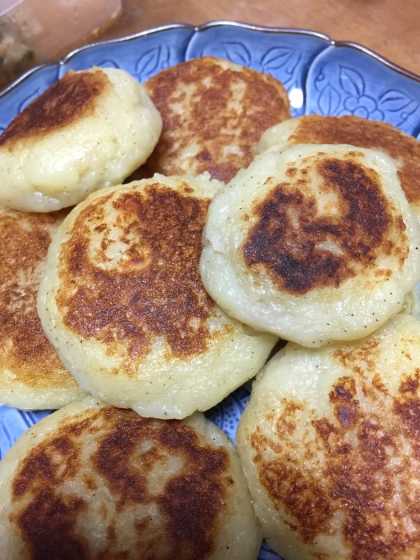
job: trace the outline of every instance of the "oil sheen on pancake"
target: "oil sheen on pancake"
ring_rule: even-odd
[[[85,199],[88,194],[102,187],[119,184],[149,156],[158,140],[162,125],[160,116],[144,89],[136,80],[123,70],[93,68],[89,70],[77,72],[70,71],[25,108],[11,123],[0,137],[0,205],[23,211],[47,212],[74,205]]]
[[[162,116],[163,122],[163,131],[155,150],[147,162],[137,173],[140,177],[151,177],[156,172],[169,176],[188,174],[195,176],[207,170],[213,178],[224,181],[230,180],[238,170],[249,165],[253,159],[256,146],[264,130],[290,117],[290,110],[287,92],[281,83],[271,76],[213,57],[206,57],[187,61],[162,71],[143,85]]]
[[[251,398],[240,421],[237,437],[237,449],[247,478],[255,509],[270,547],[288,560],[417,559],[420,546],[419,502],[420,412],[420,323],[410,315],[399,314],[378,331],[357,342],[333,345],[320,349],[309,349],[290,343],[270,362],[254,384]]]
[[[396,160],[400,182],[408,200],[416,214],[420,217],[420,183],[418,179],[420,175],[420,143],[414,138],[404,133],[396,127],[381,121],[373,121],[355,116],[343,116],[339,117],[315,115],[308,115],[286,121],[267,130],[263,135],[257,149],[261,153],[276,146],[281,147],[291,145],[311,143],[318,144],[349,144],[360,147],[382,150]]]
[[[237,560],[256,560],[261,542],[261,533],[234,447],[223,432],[200,413],[183,421],[167,421],[143,418],[131,410],[112,407],[89,397],[52,414],[26,432],[0,462],[0,547],[2,560]]]
[[[38,288],[46,262],[47,252],[51,239],[66,214],[62,212],[47,214],[23,213],[10,210],[0,210],[0,403],[22,409],[41,409],[58,408],[82,397],[86,394],[78,385],[62,363],[52,345],[43,332],[36,308],[36,304]]]
[[[368,335],[403,308],[405,295],[419,282],[420,266],[419,251],[420,233],[418,219],[411,209],[401,188],[393,160],[381,152],[344,145],[300,145],[264,153],[223,188],[210,205],[204,236],[204,247],[200,262],[202,279],[208,292],[228,314],[258,329],[276,333],[282,338],[308,346],[321,346],[336,340],[353,340]]]
[[[202,232],[208,205],[221,184],[206,178],[166,177],[157,174],[154,178],[100,191],[75,208],[61,226],[49,250],[47,268],[39,291],[38,310],[45,332],[78,382],[95,396],[117,406],[131,407],[142,415],[164,418],[183,418],[197,410],[206,410],[219,402],[233,390],[256,374],[264,363],[276,340],[274,336],[260,333],[230,318],[216,306],[204,289],[199,274]]]

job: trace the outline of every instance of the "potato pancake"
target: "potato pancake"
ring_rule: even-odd
[[[256,560],[261,540],[261,531],[253,510],[244,478],[233,446],[225,434],[199,412],[184,421],[167,421],[143,418],[131,410],[115,408],[88,397],[52,414],[27,431],[8,452],[0,463],[0,547],[3,560],[96,560],[113,559],[136,560],[148,558],[158,560]]]
[[[321,346],[336,340],[352,340],[366,336],[403,308],[405,294],[413,289],[420,280],[420,231],[418,218],[409,206],[397,176],[397,169],[392,159],[382,152],[345,145],[319,145],[309,144],[288,147],[262,154],[246,169],[242,171],[215,196],[209,208],[203,239],[204,245],[200,265],[203,282],[210,295],[229,315],[259,330],[265,330],[306,346]]]
[[[49,249],[46,271],[39,290],[38,311],[46,334],[77,381],[95,396],[117,406],[131,407],[141,415],[162,418],[183,418],[198,410],[204,411],[216,404],[259,371],[276,341],[276,336],[261,333],[227,316],[206,293],[199,275],[202,232],[208,207],[213,196],[223,184],[208,178],[167,177],[156,175],[151,179],[106,189],[93,194],[73,210],[60,227]]]
[[[272,76],[213,57],[203,57],[184,62],[161,71],[145,83],[144,87],[162,116],[163,122],[163,131],[155,150],[144,166],[136,172],[135,177],[152,177],[155,172],[169,176],[189,174],[195,176],[207,170],[214,179],[229,181],[242,167],[247,167],[254,157],[255,149],[264,130],[290,117],[290,107],[287,92],[281,83]]]
[[[142,86],[127,72],[117,69],[94,68],[78,72],[70,71],[31,103],[13,120],[0,137],[0,205],[23,211],[48,212],[75,205],[86,198],[88,194],[102,187],[119,184],[143,162],[153,150],[161,131],[161,117]]]
[[[53,235],[66,215],[64,211],[46,214],[25,213],[9,210],[0,209],[0,404],[27,410],[59,408],[86,395],[86,391],[81,388],[63,365],[52,345],[44,334],[36,307],[37,294],[40,281],[46,265],[47,251]]]

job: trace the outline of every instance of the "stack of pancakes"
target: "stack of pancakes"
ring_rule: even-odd
[[[206,289],[231,316],[291,341],[260,371],[238,428],[237,447],[263,533],[269,545],[287,560],[371,558],[417,558],[420,542],[417,509],[419,479],[420,323],[409,311],[418,307],[416,285],[419,280],[419,185],[416,170],[420,162],[419,142],[385,123],[368,121],[357,117],[326,117],[313,115],[287,120],[263,133],[255,160],[215,196],[209,208],[200,267]]]
[[[419,468],[420,324],[410,311],[418,307],[413,294],[420,279],[420,192],[415,175],[420,161],[419,143],[388,124],[352,117],[308,116],[290,120],[288,97],[281,83],[269,76],[211,57],[192,60],[162,71],[143,86],[121,71],[95,69],[67,75],[20,114],[0,138],[1,226],[3,245],[2,368],[0,372],[0,396],[5,404],[22,408],[62,408],[23,435],[0,464],[0,548],[7,558],[75,558],[152,558],[162,560],[253,560],[258,554],[262,533],[271,547],[286,559],[415,558],[420,544],[418,502]],[[238,455],[225,436],[201,414],[258,373],[237,434]],[[267,361],[280,336],[288,344]]]
[[[41,557],[64,558],[256,559],[262,538],[235,450],[224,435],[198,411],[207,410],[260,371],[278,338],[229,317],[204,290],[199,272],[202,233],[209,204],[225,181],[250,162],[263,131],[290,116],[287,94],[278,80],[227,62],[209,58],[191,61],[163,72],[143,87],[123,71],[95,69],[69,73],[26,108],[0,137],[0,201],[4,206],[4,274],[3,367],[0,373],[0,399],[7,405],[27,409],[64,407],[24,435],[2,461],[0,471],[0,548],[7,558]],[[134,171],[150,178],[121,185]],[[146,167],[142,166],[160,139]],[[209,102],[216,110],[209,114]]]

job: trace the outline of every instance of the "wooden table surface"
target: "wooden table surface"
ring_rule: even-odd
[[[420,76],[420,0],[287,0],[123,0],[123,13],[120,19],[113,27],[100,37],[100,39],[116,38],[150,28],[172,23],[186,23],[197,25],[216,20],[231,20],[271,27],[289,27],[314,30],[328,35],[336,40],[345,40],[358,43],[376,52],[390,61]]]

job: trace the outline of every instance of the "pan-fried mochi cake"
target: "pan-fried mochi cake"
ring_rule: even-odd
[[[400,181],[407,198],[415,213],[420,217],[420,185],[418,179],[420,172],[420,142],[390,124],[380,121],[373,121],[355,116],[323,116],[314,114],[287,120],[266,130],[262,136],[257,148],[257,153],[262,153],[268,149],[279,148],[290,145],[313,143],[318,144],[348,144],[365,148],[382,150],[396,161]]]
[[[419,503],[420,495],[420,323],[409,314],[399,314],[380,329],[362,340],[315,349],[290,343],[268,363],[254,383],[251,398],[240,421],[237,436],[237,448],[264,535],[270,547],[288,560],[417,559],[420,547]]]
[[[2,560],[98,560],[113,559],[136,560],[143,559],[166,560],[256,560],[261,542],[261,532],[235,450],[225,434],[199,412],[183,421],[147,419],[128,409],[119,409],[87,397],[48,416],[25,433],[8,452],[0,463],[0,546]]]
[[[102,187],[119,184],[149,156],[158,140],[161,130],[161,117],[142,86],[125,71],[117,69],[94,68],[78,72],[70,71],[31,103],[14,119],[0,137],[0,205],[23,211],[48,212],[71,206],[83,200],[90,193]]]
[[[259,371],[276,341],[276,336],[261,333],[227,316],[206,293],[199,275],[202,232],[208,207],[213,196],[222,184],[202,176],[195,178],[154,176],[154,178],[99,191],[75,208],[61,225],[49,248],[46,271],[38,293],[38,311],[45,333],[78,383],[98,398],[120,407],[131,407],[141,415],[162,418],[183,418],[198,410],[204,411],[216,404]]]
[[[248,166],[252,162],[257,144],[266,129],[290,117],[290,106],[287,92],[281,82],[269,75],[214,57],[204,57],[189,60],[163,70],[144,83],[144,87],[162,116],[163,124],[162,134],[155,149],[145,165],[135,173],[134,178],[152,177],[156,171],[167,176],[189,174],[195,176],[206,171],[215,179],[228,181],[242,168]]]
[[[204,235],[204,245],[200,265],[203,282],[210,295],[230,315],[258,329],[275,333],[282,338],[307,346],[320,347],[333,341],[358,339],[368,335],[402,309],[405,295],[420,281],[420,230],[417,217],[409,206],[397,176],[397,170],[393,160],[383,152],[344,145],[311,145],[292,146],[262,154],[246,169],[242,171],[215,196],[209,208]]]
[[[66,215],[64,211],[46,214],[24,213],[0,208],[0,404],[23,409],[42,409],[59,408],[86,395],[86,391],[81,388],[63,365],[52,345],[44,334],[36,308],[38,287],[45,267],[48,247],[55,232]]]

